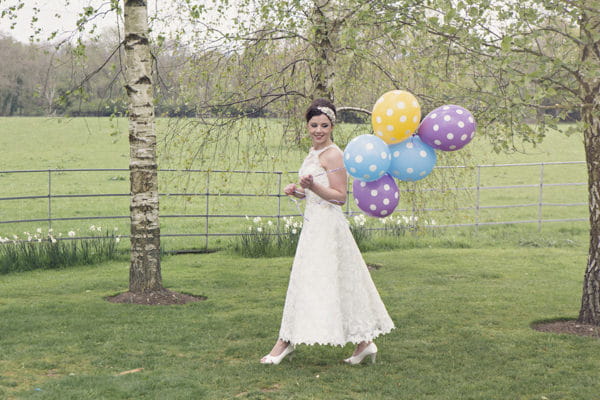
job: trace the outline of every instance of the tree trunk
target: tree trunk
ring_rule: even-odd
[[[126,88],[129,100],[130,185],[131,247],[131,257],[129,291],[135,293],[145,293],[163,290],[160,263],[160,236],[158,187],[156,153],[156,139],[154,125],[154,113],[152,75],[152,61],[150,53],[148,37],[147,4],[146,0],[126,0],[124,8],[126,80]]]
[[[590,241],[587,265],[584,277],[582,301],[578,321],[582,323],[600,325],[600,78],[599,71],[600,61],[597,50],[600,46],[600,16],[584,10],[581,21],[581,37],[583,43],[581,57],[582,65],[581,69],[584,79],[581,79],[581,96],[583,101],[582,112],[582,117],[584,124],[584,141],[588,174],[588,183],[590,222]],[[590,5],[598,5],[599,1],[592,1]]]
[[[326,98],[335,103],[333,82],[335,77],[335,71],[336,55],[333,43],[337,29],[337,22],[327,17],[327,12],[325,8],[329,5],[329,0],[322,5],[318,4],[323,1],[317,0],[315,5],[312,24],[314,29],[313,46],[315,50],[316,56],[313,62],[314,71],[313,76],[313,80],[314,88],[312,98]]]

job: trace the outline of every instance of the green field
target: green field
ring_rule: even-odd
[[[215,236],[206,241],[202,234],[236,234],[247,231],[248,225],[245,216],[270,216],[299,214],[298,205],[281,195],[283,185],[296,179],[295,173],[306,152],[306,142],[299,145],[292,144],[293,133],[283,134],[282,121],[249,120],[234,127],[214,132],[205,132],[181,120],[158,120],[157,127],[160,174],[160,193],[169,194],[161,197],[161,228],[164,246],[171,249],[204,247],[219,248],[226,247],[230,237]],[[46,171],[77,169],[128,169],[127,121],[123,119],[93,118],[60,119],[52,118],[0,118],[0,147],[4,149],[0,164],[0,171],[38,170],[34,172],[0,174],[0,198],[37,196],[41,198],[3,201],[0,210],[0,220],[63,218],[117,216],[122,218],[41,222],[0,225],[0,235],[8,236],[50,227],[59,232],[77,231],[79,236],[85,236],[90,224],[126,234],[128,230],[129,197],[128,171]],[[439,154],[438,168],[427,178],[416,183],[398,183],[403,194],[395,215],[412,215],[414,208],[429,209],[419,215],[440,225],[482,224],[511,221],[530,221],[572,218],[585,220],[587,213],[586,174],[584,164],[489,167],[494,165],[578,161],[585,159],[581,137],[554,132],[538,147],[519,146],[518,151],[508,154],[495,154],[484,136],[484,127],[475,140],[464,149],[454,153]],[[369,126],[341,124],[336,131],[336,140],[342,148],[351,137],[369,132]],[[232,171],[249,170],[281,173],[222,173],[217,170]],[[120,196],[81,198],[78,194],[116,194]],[[586,225],[578,222],[554,224],[560,228]],[[415,199],[406,190],[427,190]],[[172,172],[167,169],[195,169],[201,172]],[[369,218],[370,227],[378,227],[378,220]],[[179,234],[196,234],[196,237],[168,237]],[[538,230],[538,223],[532,222],[526,229]],[[359,211],[351,201],[348,211]],[[544,185],[541,197],[539,184],[542,177]],[[516,186],[512,188],[492,189],[498,186]],[[552,229],[552,223],[545,223],[544,229]],[[575,184],[571,186],[552,186],[565,183]],[[57,197],[47,200],[48,192]],[[459,165],[467,168],[442,168]],[[181,214],[198,217],[181,218]],[[222,216],[205,218],[206,214]],[[539,202],[546,204],[540,211]],[[480,210],[474,209],[479,200]],[[581,204],[567,207],[562,204]]]

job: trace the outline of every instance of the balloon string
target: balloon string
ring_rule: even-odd
[[[299,213],[303,218],[305,220],[308,222],[309,220],[303,213],[301,210],[300,206],[296,198],[289,196],[290,200],[294,202],[297,208]],[[325,171],[314,176],[315,177],[317,177],[326,174],[332,173],[341,169],[345,169],[345,167],[340,167],[332,170],[326,171]],[[333,199],[327,201],[330,203],[337,203],[341,205],[345,204],[345,202]],[[305,196],[301,198],[299,199],[305,199],[306,195],[306,193],[295,190],[294,193],[299,194]],[[321,203],[320,201],[319,204]]]
[[[332,170],[326,171],[323,172],[316,175],[314,176],[316,177],[326,174],[332,173],[341,169],[345,169],[345,167],[338,167],[340,168],[336,168]]]

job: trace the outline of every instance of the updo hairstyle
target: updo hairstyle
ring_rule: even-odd
[[[336,107],[332,102],[326,99],[322,98],[318,98],[313,101],[308,108],[305,115],[306,121],[307,123],[312,117],[320,115],[326,115],[334,126],[337,115]],[[334,115],[328,115],[332,113]],[[331,110],[331,112],[327,111]]]

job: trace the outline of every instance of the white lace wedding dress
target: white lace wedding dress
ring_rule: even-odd
[[[315,344],[344,345],[349,342],[356,343],[370,340],[393,329],[394,325],[382,302],[365,263],[352,235],[340,205],[334,205],[306,189],[306,202],[303,225],[294,260],[285,302],[279,338],[292,344]],[[320,163],[319,154],[333,146],[330,151],[342,151],[334,144],[319,151],[311,150],[301,166],[300,175],[313,174],[315,182],[329,187],[328,177]]]

